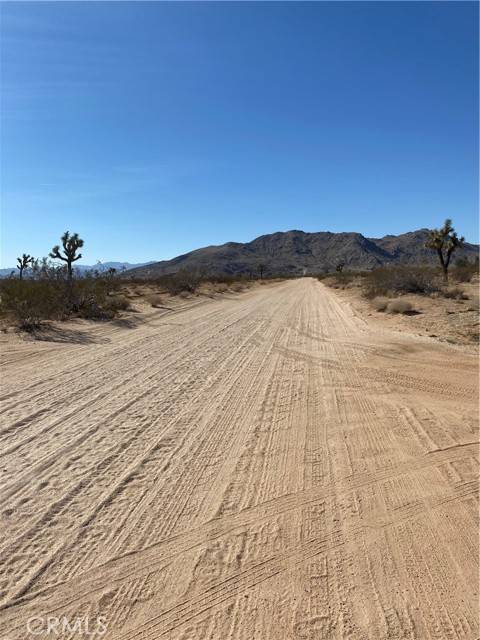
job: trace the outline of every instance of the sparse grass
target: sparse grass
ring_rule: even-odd
[[[389,302],[386,308],[387,313],[400,314],[404,314],[412,311],[412,304],[408,301],[401,298],[397,298],[399,299],[394,299]]]

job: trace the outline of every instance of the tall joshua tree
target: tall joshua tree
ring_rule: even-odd
[[[448,283],[448,270],[453,252],[458,248],[462,247],[465,240],[463,236],[459,238],[452,225],[452,219],[446,219],[443,226],[439,229],[434,229],[429,232],[429,236],[425,244],[426,247],[434,250],[437,252],[443,273],[444,281]]]
[[[28,254],[23,253],[22,256],[17,258],[17,269],[19,269],[19,279],[22,280],[23,278],[23,274],[24,270],[34,263],[34,258]]]
[[[84,241],[79,237],[78,232],[70,235],[69,231],[66,231],[61,238],[63,250],[63,256],[60,250],[60,245],[55,245],[49,255],[52,259],[59,259],[67,263],[68,279],[71,283],[73,275],[73,271],[72,267],[73,263],[82,257],[81,253],[76,254],[80,248],[84,245]]]

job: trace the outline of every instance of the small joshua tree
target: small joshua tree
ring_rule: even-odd
[[[266,266],[264,263],[260,263],[258,266],[258,268],[260,279],[263,279],[263,275],[266,268]]]
[[[70,235],[69,231],[66,231],[61,238],[63,249],[63,256],[60,252],[60,245],[55,245],[49,255],[52,259],[59,259],[65,262],[67,266],[68,280],[70,282],[72,281],[73,273],[72,264],[81,258],[83,254],[77,252],[84,244],[84,242],[77,233]]]
[[[336,265],[336,270],[339,274],[340,273],[342,272],[345,265],[345,262],[341,262]]]
[[[462,247],[465,239],[462,237],[458,238],[457,233],[453,228],[451,219],[446,219],[442,228],[438,229],[434,229],[429,232],[429,236],[425,244],[426,247],[434,250],[437,252],[443,273],[444,281],[448,283],[448,270],[452,255],[455,250]]]
[[[19,271],[19,279],[22,280],[23,278],[23,274],[24,270],[34,263],[34,258],[28,254],[23,253],[22,256],[17,258],[17,262],[18,262],[17,268]]]

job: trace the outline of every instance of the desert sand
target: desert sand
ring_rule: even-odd
[[[380,326],[360,316],[332,290],[309,278],[262,287],[176,311],[154,310],[131,327],[113,323],[53,341],[15,341],[4,345],[0,441],[1,513],[0,637],[11,640],[60,637],[43,631],[39,621],[46,616],[104,618],[107,632],[89,636],[121,640],[249,640],[326,639],[377,640],[478,639],[478,500],[477,359],[465,350]],[[25,625],[36,616],[36,635],[29,635]]]

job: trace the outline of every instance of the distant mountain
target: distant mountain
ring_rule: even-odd
[[[124,271],[145,266],[153,263],[151,262],[137,263],[119,262],[112,261],[108,262],[98,263],[94,265],[85,265],[81,264],[75,265],[75,268],[82,272],[94,270],[101,272],[107,271],[108,269],[113,268],[119,271]]]
[[[109,262],[99,263],[92,265],[76,264],[74,268],[78,273],[82,274],[88,271],[96,270],[100,272],[106,271],[110,268],[114,268],[119,272],[123,270],[127,271],[136,268],[152,264],[151,262],[139,263],[117,262],[111,261]],[[18,274],[16,267],[0,269],[0,278],[8,277],[11,273]],[[28,275],[28,270],[25,274]]]
[[[258,273],[259,265],[264,264],[265,274],[299,275],[333,270],[339,262],[345,262],[345,269],[366,270],[386,264],[435,264],[438,259],[434,252],[424,247],[428,234],[428,228],[415,231],[396,236],[390,235],[380,238],[367,238],[360,234],[351,232],[341,233],[321,232],[311,233],[295,230],[264,235],[246,243],[229,242],[218,246],[210,246],[198,249],[170,260],[155,262],[129,271],[129,275],[143,277],[152,277],[174,273],[181,269],[196,270],[211,274],[239,274]],[[466,243],[463,249],[454,254],[455,259],[461,256],[467,257],[472,261],[478,254],[478,245]]]

